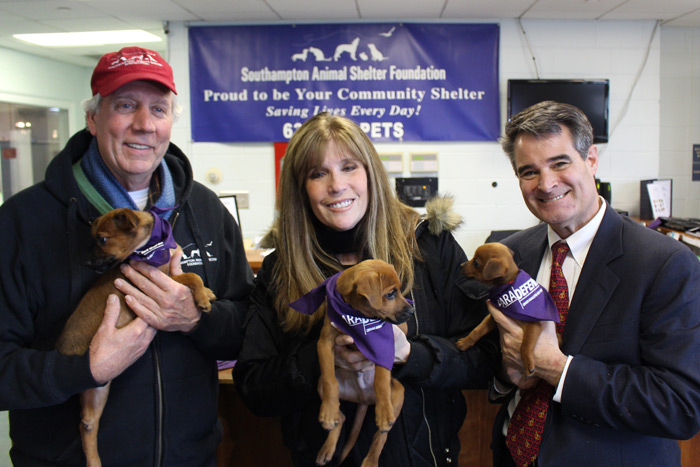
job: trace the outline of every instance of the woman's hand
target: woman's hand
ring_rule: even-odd
[[[340,399],[357,403],[370,404],[375,404],[374,382],[375,364],[364,356],[357,348],[352,337],[341,333],[336,337],[334,346],[336,379],[338,379]],[[411,348],[405,334],[398,326],[392,325],[394,336],[395,350],[394,363],[405,363],[410,355]]]
[[[366,404],[375,404],[375,397],[373,384],[374,380],[374,363],[367,359],[357,348],[352,337],[341,333],[336,337],[334,349],[335,359],[335,372],[339,387],[339,399],[352,402]]]
[[[404,331],[400,327],[396,325],[392,325],[393,331],[395,351],[394,360],[394,364],[405,364],[407,361],[411,351],[411,346]]]

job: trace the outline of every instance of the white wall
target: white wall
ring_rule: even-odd
[[[700,144],[700,80],[700,28],[664,28],[661,34],[661,54],[660,159],[659,178],[673,178],[673,194],[672,207],[674,216],[700,218],[700,181],[691,181],[692,144]]]
[[[600,146],[599,179],[612,183],[612,205],[634,215],[639,213],[639,180],[659,177],[660,87],[660,35],[657,31],[652,40],[655,23],[648,21],[605,22],[599,21],[554,21],[540,20],[522,22],[538,66],[539,78],[608,78],[611,83],[610,117],[611,131],[609,143]],[[498,143],[377,143],[378,152],[403,152],[405,159],[410,152],[439,151],[439,190],[456,196],[456,207],[466,222],[456,233],[456,237],[469,256],[485,239],[491,230],[518,229],[533,225],[537,222],[524,205],[512,170]],[[215,190],[244,190],[250,193],[250,209],[240,212],[245,237],[252,238],[263,233],[272,221],[274,213],[274,160],[272,144],[235,144],[191,143],[187,108],[183,117],[177,124],[173,140],[191,156],[197,179],[206,183],[205,174],[209,168],[219,168],[223,174],[223,182],[209,186]],[[500,42],[501,120],[505,123],[507,79],[512,78],[537,78],[535,68],[522,32],[514,20],[502,20]],[[169,59],[175,71],[181,103],[189,102],[189,74],[187,60],[187,30],[184,24],[171,24],[169,42]],[[623,114],[626,101],[631,94],[628,111]],[[649,45],[648,61],[642,70]],[[639,79],[633,93],[632,88],[639,73]],[[700,33],[695,32],[695,48]],[[687,119],[688,127],[697,120]]]
[[[69,110],[69,128],[71,135],[85,126],[84,114],[80,105],[82,100],[91,96],[90,83],[91,69],[84,67],[68,64],[37,56],[19,52],[8,49],[0,48],[0,61],[3,65],[0,77],[0,101],[49,107],[54,106]]]

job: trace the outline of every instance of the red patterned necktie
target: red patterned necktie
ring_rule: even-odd
[[[522,396],[512,416],[508,430],[506,443],[517,466],[521,467],[529,465],[537,458],[542,438],[548,406],[555,389],[542,379],[534,388],[522,391]],[[556,326],[557,333],[562,334],[569,309],[568,286],[561,267],[569,250],[568,246],[565,242],[559,241],[552,246],[553,255],[549,291],[559,312],[560,322]]]

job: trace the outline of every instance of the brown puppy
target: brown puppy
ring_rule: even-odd
[[[118,278],[127,280],[117,266],[125,260],[136,250],[148,242],[154,227],[154,215],[148,212],[125,209],[115,209],[98,218],[93,222],[91,232],[96,241],[95,249],[90,264],[101,272],[106,271],[87,292],[69,318],[57,343],[57,350],[64,355],[83,355],[87,350],[92,339],[103,319],[103,312],[109,294],[116,294],[120,299],[120,311],[116,328],[121,328],[134,319],[134,314],[124,301],[124,295],[114,287],[114,280]],[[80,395],[81,417],[80,431],[82,444],[88,467],[99,467],[101,463],[97,447],[97,436],[99,421],[106,403],[110,386],[110,381],[105,386],[89,389]],[[200,277],[193,273],[186,273],[172,277],[176,281],[189,287],[192,291],[196,305],[203,311],[209,311],[211,307],[210,301],[216,298],[211,290],[205,287]],[[167,274],[170,270],[167,262],[159,268]]]
[[[492,287],[507,284],[514,281],[519,271],[510,249],[501,243],[487,243],[479,247],[471,260],[462,264],[462,272],[466,277],[473,278]],[[540,321],[525,322],[518,321],[523,328],[523,339],[520,350],[521,355],[526,371],[531,375],[534,371],[534,363],[533,350],[542,329]],[[472,332],[465,337],[457,341],[457,347],[461,350],[465,350],[471,347],[481,338],[496,328],[496,324],[492,316],[488,315]]]
[[[380,320],[395,324],[402,324],[414,314],[413,306],[401,295],[401,284],[394,267],[381,260],[366,260],[342,272],[337,280],[336,289],[348,305],[365,317],[364,321]],[[327,314],[317,346],[321,371],[319,383],[319,391],[322,401],[319,417],[319,421],[329,434],[317,457],[317,464],[324,465],[330,461],[335,451],[339,435],[345,418],[340,409],[338,380],[336,379],[333,348],[339,332]],[[363,467],[378,465],[378,461],[389,431],[399,415],[403,403],[404,389],[400,382],[391,377],[391,370],[375,364],[374,388],[376,403],[375,413],[378,430],[375,435],[369,451],[362,464]],[[350,451],[357,438],[367,409],[367,405],[358,405],[356,418],[346,444],[340,457],[342,462]],[[389,358],[392,363],[394,349],[392,344]]]

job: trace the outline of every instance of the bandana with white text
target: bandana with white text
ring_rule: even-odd
[[[158,267],[168,263],[170,259],[170,249],[174,249],[177,246],[172,234],[172,229],[170,223],[159,216],[165,211],[175,209],[175,207],[166,209],[163,209],[153,206],[147,210],[152,213],[154,218],[154,225],[149,239],[146,244],[132,253],[129,257],[130,260],[142,261],[152,266]]]
[[[535,321],[553,321],[559,324],[559,313],[549,293],[529,275],[521,269],[512,283],[494,287],[489,291],[489,298],[494,305],[506,315],[517,320],[530,322]]]

